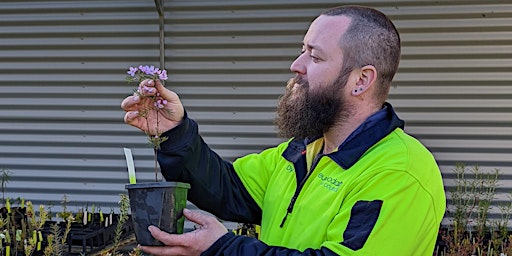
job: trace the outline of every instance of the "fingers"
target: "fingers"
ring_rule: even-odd
[[[137,87],[137,92],[142,96],[152,96],[156,94],[157,93],[157,89],[155,87],[155,81],[150,79],[146,79],[141,82],[140,83],[138,89]]]
[[[210,230],[210,232],[214,233],[220,237],[222,235],[227,231],[226,227],[215,217],[214,216],[206,215],[196,211],[192,211],[187,209],[184,209],[183,213],[187,219],[199,225],[199,229],[205,229]]]
[[[124,117],[124,122],[128,124],[134,124],[135,120],[139,117],[139,113],[138,111],[141,100],[139,96],[137,95],[132,95],[134,96],[129,96],[124,99],[121,104],[121,108],[126,111],[126,113]]]
[[[158,92],[160,97],[169,101],[169,102],[178,101],[179,99],[178,95],[174,92],[164,87],[160,80],[155,80],[147,79],[142,81],[139,85],[139,90],[138,88],[139,93],[143,96],[152,96],[156,94]]]
[[[206,226],[209,222],[209,218],[214,218],[209,216],[199,213],[201,212],[192,211],[188,209],[184,209],[183,212],[183,213],[187,219],[202,226]]]
[[[139,118],[139,112],[137,111],[130,111],[126,113],[124,117],[124,122],[128,124],[132,124],[135,120],[138,116]]]
[[[154,226],[149,226],[148,229],[153,237],[166,245],[172,246],[181,245],[182,243],[180,237],[177,235],[170,234],[159,229],[158,227]]]
[[[155,88],[157,89],[160,94],[160,96],[164,99],[168,100],[170,102],[175,102],[179,101],[179,99],[178,95],[174,92],[170,90],[169,90],[163,86],[160,80],[156,80]]]
[[[121,104],[121,108],[126,111],[131,111],[135,109],[136,107],[141,101],[140,97],[137,95],[132,95],[134,96],[129,96],[124,99]]]
[[[134,95],[126,97],[121,104],[121,108],[125,111],[124,122],[140,129],[151,135],[155,135],[171,129],[175,127],[181,123],[185,114],[184,108],[177,94],[165,88],[159,80],[146,79],[141,82]]]
[[[181,255],[185,255],[190,256],[191,254],[187,249],[187,248],[179,246],[171,246],[173,247],[165,246],[143,246],[139,245],[138,248],[145,252],[146,254],[151,255],[159,256],[160,255],[174,255],[172,256]]]
[[[162,242],[166,246],[139,246],[140,249],[145,252],[152,255],[199,255],[205,251],[221,237],[228,232],[225,226],[213,216],[206,215],[199,212],[184,209],[184,214],[186,218],[200,225],[202,228],[183,234],[170,234],[165,232],[154,226],[150,226],[148,229],[154,238]]]
[[[209,245],[213,244],[216,240],[229,231],[225,227],[215,216],[206,215],[196,211],[191,211],[185,208],[183,212],[187,219],[197,224],[198,224],[199,228],[195,232],[203,233],[204,232],[208,234],[204,241],[203,239],[203,244],[207,244]],[[193,231],[189,233],[194,233]]]
[[[161,230],[155,226],[149,226],[148,229],[153,237],[158,240],[162,242],[165,246],[159,246],[155,249],[147,246],[141,246],[141,249],[151,254],[156,254],[177,255],[189,255],[191,254],[179,254],[175,252],[181,251],[185,251],[195,250],[194,245],[198,241],[195,241],[196,237],[195,233],[191,232],[183,234],[170,234],[166,232]],[[160,251],[160,253],[150,253],[162,248],[166,248],[166,252]],[[168,253],[171,249],[174,253]]]

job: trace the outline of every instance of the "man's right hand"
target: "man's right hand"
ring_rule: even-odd
[[[124,118],[124,122],[138,128],[151,135],[155,135],[160,134],[173,128],[180,124],[184,116],[184,108],[177,94],[165,88],[159,80],[154,80],[146,79],[139,84],[139,93],[134,93],[134,95],[126,97],[121,104],[121,108],[126,111]],[[157,111],[155,109],[152,105],[153,104],[152,100],[147,97],[156,95],[163,100],[168,101],[163,107]],[[157,129],[157,119],[158,121],[158,132]]]

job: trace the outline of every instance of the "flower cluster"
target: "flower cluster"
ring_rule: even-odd
[[[169,111],[163,108],[168,104],[167,100],[163,99],[158,92],[153,96],[144,96],[148,94],[144,90],[148,90],[148,87],[140,87],[140,82],[146,79],[157,80],[168,80],[167,71],[154,67],[156,66],[140,65],[137,67],[129,67],[126,78],[127,82],[135,82],[139,84],[134,93],[148,100],[153,104],[149,104],[147,109],[141,110],[139,112],[139,116],[145,118],[147,123],[147,127],[151,127],[148,117],[151,111],[156,111],[155,120],[155,131],[152,133],[156,135],[151,135],[149,131],[145,131],[148,138],[149,145],[153,148],[154,152],[155,170],[155,181],[158,181],[158,166],[156,156],[156,150],[160,148],[160,144],[168,139],[166,136],[161,137],[161,132],[158,127],[161,111]]]
[[[144,65],[140,65],[137,67],[129,67],[129,69],[127,72],[128,76],[129,74],[128,80],[131,81],[137,81],[139,82],[145,79],[155,79],[166,80],[168,79],[166,70],[161,70],[152,65],[151,66],[147,65],[143,66]]]
[[[137,67],[129,67],[127,74],[126,80],[129,82],[134,82],[139,83],[141,82],[146,79],[158,80],[166,80],[168,79],[166,70],[162,70],[153,66],[145,65],[141,65]],[[148,121],[147,116],[149,112],[153,110],[157,111],[164,110],[164,108],[168,103],[168,101],[162,98],[158,92],[153,96],[144,96],[147,92],[142,90],[150,90],[146,87],[141,87],[140,84],[135,91],[135,93],[144,98],[149,99],[152,103],[153,108],[149,108],[139,112],[139,115],[145,118],[148,123]],[[149,136],[149,132],[147,132],[149,137],[149,143],[153,148],[158,149],[160,143],[167,139],[159,136],[160,134],[158,130],[158,113],[157,115],[156,132],[157,134],[153,136]],[[150,125],[148,124],[148,128]]]
[[[129,70],[127,72],[128,75],[126,79],[130,82],[136,82],[140,83],[142,81],[146,79],[150,79],[154,80],[158,79],[162,80],[166,80],[168,79],[166,70],[161,70],[152,65],[151,66],[147,65],[141,65],[137,67],[129,67]],[[159,109],[163,109],[167,104],[167,100],[161,98],[158,92],[155,97],[152,98],[154,107]],[[143,88],[139,85],[136,91],[141,96]]]

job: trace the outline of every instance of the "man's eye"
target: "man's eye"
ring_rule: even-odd
[[[314,61],[312,62],[317,62],[321,60],[317,57],[312,55],[310,55],[310,58]]]

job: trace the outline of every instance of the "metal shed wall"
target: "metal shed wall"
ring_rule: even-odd
[[[69,197],[71,209],[94,205],[104,209],[117,208],[117,202],[128,180],[122,147],[133,148],[140,180],[151,179],[152,154],[141,133],[123,123],[123,112],[120,108],[120,101],[132,92],[132,86],[123,81],[127,66],[142,64],[159,64],[158,17],[153,1],[1,1],[0,6],[0,57],[0,166],[10,169],[12,178],[7,185],[6,197],[22,197],[36,204],[54,205],[56,212],[64,195]]]
[[[406,123],[406,130],[419,139],[433,152],[442,170],[448,190],[452,189],[453,169],[458,161],[469,166],[479,165],[485,172],[499,168],[502,173],[497,203],[509,202],[512,189],[512,101],[512,1],[271,1],[264,1],[171,1],[168,5],[168,58],[170,65],[172,85],[183,97],[192,117],[196,118],[206,139],[225,156],[231,158],[275,144],[274,131],[271,124],[275,102],[290,74],[288,67],[300,50],[303,35],[311,20],[324,9],[341,4],[361,4],[377,8],[390,16],[400,31],[403,43],[403,57],[389,99]],[[499,208],[494,208],[492,218],[499,218]]]
[[[433,1],[427,0],[391,1],[265,0],[221,1],[165,0],[166,66],[170,74],[167,86],[180,94],[190,116],[200,124],[200,131],[206,140],[222,156],[231,159],[275,145],[281,141],[275,134],[273,114],[278,96],[284,91],[285,81],[291,76],[288,67],[300,51],[302,38],[310,22],[323,9],[342,4],[356,4],[372,6],[388,14],[400,30],[403,43],[403,57],[389,99],[406,123],[406,130],[421,140],[434,154],[439,163],[449,190],[455,163],[477,164],[487,170],[498,168],[502,171],[499,200],[506,200],[512,188],[512,2],[495,0],[481,1]],[[123,79],[128,65],[159,64],[158,14],[152,0],[113,1],[82,1],[1,1],[0,13],[0,166],[12,170],[11,182],[7,184],[6,197],[31,199],[35,204],[54,204],[56,210],[63,195],[68,195],[73,206],[95,205],[104,208],[116,208],[119,195],[128,181],[122,147],[133,148],[139,181],[152,180],[152,154],[142,133],[122,122],[123,113],[119,107],[120,101],[133,90]]]

